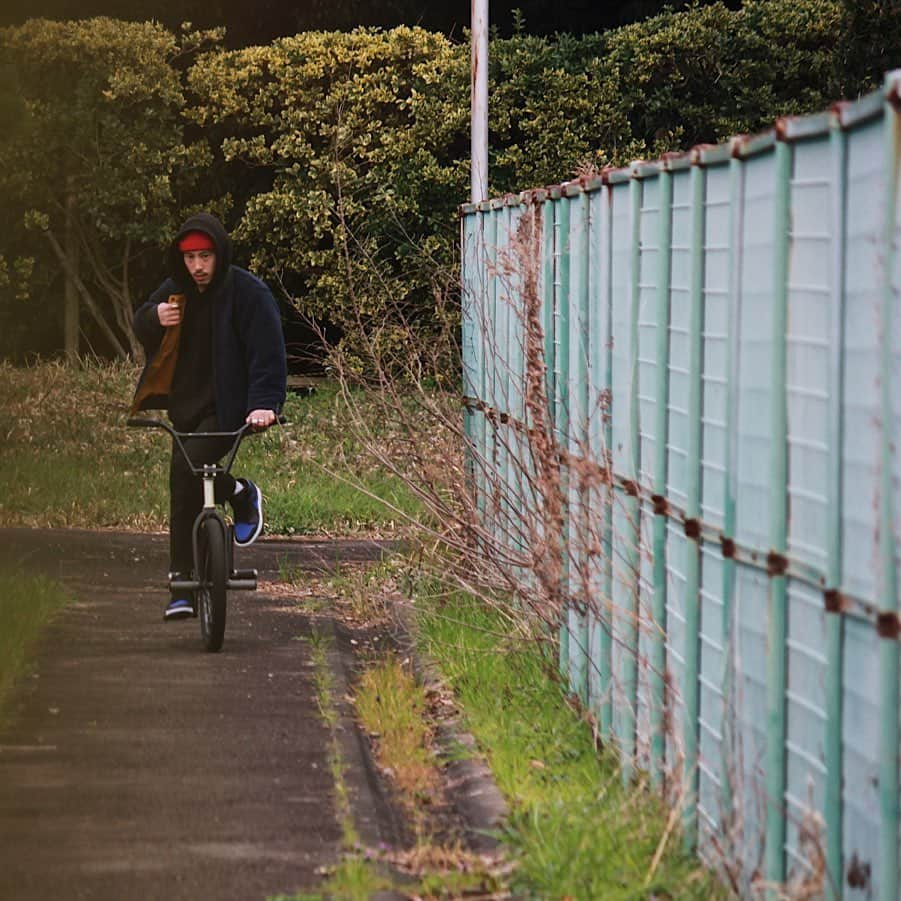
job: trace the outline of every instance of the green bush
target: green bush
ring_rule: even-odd
[[[0,135],[0,199],[12,225],[0,243],[0,296],[8,307],[27,290],[47,290],[59,265],[46,238],[53,233],[61,245],[67,185],[77,188],[82,270],[91,275],[89,288],[122,314],[124,301],[143,298],[159,277],[134,254],[164,240],[178,218],[201,203],[226,214],[238,245],[238,258],[295,301],[303,313],[357,332],[379,326],[389,342],[406,342],[409,326],[428,337],[445,311],[436,300],[454,269],[458,205],[467,199],[469,171],[469,46],[418,28],[303,33],[260,47],[208,52],[188,67],[185,52],[217,35],[175,37],[156,25],[97,20],[64,23],[34,22],[0,32],[14,78],[0,69],[0,115],[19,124]],[[901,6],[876,0],[750,0],[734,11],[719,2],[671,11],[599,35],[495,38],[490,49],[490,185],[493,195],[566,180],[577,173],[767,128],[778,116],[813,112],[872,88],[901,51]],[[186,189],[199,170],[203,175],[196,188]]]
[[[189,71],[189,85],[198,102],[189,109],[198,126],[225,129],[220,149],[237,182],[244,169],[264,168],[271,173],[271,186],[248,198],[234,238],[248,251],[251,266],[302,299],[304,313],[348,325],[383,315],[388,296],[401,300],[410,293],[416,280],[404,264],[405,249],[426,240],[435,223],[405,186],[386,176],[395,167],[392,159],[412,123],[417,95],[428,90],[432,72],[454,48],[444,37],[420,29],[398,28],[391,31],[311,32],[279,40],[271,45],[206,55]],[[434,204],[448,219],[457,198],[446,192]],[[373,267],[388,262],[382,278],[373,278]],[[348,294],[348,277],[356,287],[352,299]]]
[[[778,116],[819,111],[842,94],[835,48],[842,35],[844,19],[842,4],[836,0],[757,0],[733,12],[718,3],[678,13],[670,12],[611,32],[605,46],[605,64],[619,83],[622,102],[628,113],[633,136],[649,146],[660,136],[673,135],[671,149],[684,149],[701,142],[719,142],[734,134],[766,130]]]
[[[399,28],[391,31],[359,30],[352,33],[306,33],[261,47],[209,54],[191,69],[189,83],[198,100],[193,112],[198,125],[225,131],[219,148],[235,180],[268,172],[269,186],[247,198],[236,234],[258,270],[280,282],[307,314],[336,322],[352,332],[395,315],[428,325],[434,314],[434,272],[454,263],[457,205],[467,197],[469,144],[469,47],[417,28]],[[520,34],[492,42],[490,60],[490,181],[495,194],[568,179],[579,169],[615,164],[766,128],[780,115],[817,111],[842,95],[853,96],[872,85],[874,72],[861,64],[849,74],[865,21],[868,52],[872,52],[872,26],[840,0],[755,0],[735,12],[718,3],[674,11],[599,35],[539,37]],[[897,28],[885,27],[884,39],[901,49]]]

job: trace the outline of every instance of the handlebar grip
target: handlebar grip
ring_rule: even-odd
[[[126,425],[132,427],[148,427],[165,428],[165,424],[158,420],[147,418],[130,418],[126,421]]]

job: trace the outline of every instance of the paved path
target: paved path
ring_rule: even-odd
[[[196,620],[163,625],[161,580],[166,568],[166,537],[111,533],[0,529],[0,559],[15,559],[64,581],[78,597],[48,629],[39,646],[36,671],[24,680],[11,701],[12,717],[0,730],[0,899],[256,899],[318,885],[317,868],[339,860],[341,832],[334,810],[332,778],[326,756],[328,735],[315,706],[309,645],[296,639],[310,634],[313,624],[288,602],[252,593],[231,593],[224,649],[218,654],[203,653]],[[345,709],[341,736],[357,829],[366,843],[395,840],[394,828],[362,745]],[[276,579],[280,563],[299,568],[326,568],[336,562],[378,557],[376,543],[262,541],[242,553],[238,566],[257,566],[263,578]],[[351,660],[349,642],[338,639],[329,659],[341,703]]]

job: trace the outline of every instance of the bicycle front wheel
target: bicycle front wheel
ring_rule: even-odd
[[[221,522],[213,516],[201,522],[199,537],[199,579],[200,585],[198,589],[199,615],[202,639],[205,650],[209,652],[218,652],[223,644],[226,620],[226,600],[228,568],[224,528]]]

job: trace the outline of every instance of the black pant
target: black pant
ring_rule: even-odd
[[[192,542],[193,524],[203,505],[203,491],[202,478],[192,473],[181,451],[173,444],[170,468],[170,570],[186,574],[193,569],[193,547]],[[229,451],[234,438],[220,438],[189,438],[182,441],[193,465],[217,463]],[[215,498],[217,503],[222,503],[233,496],[236,483],[235,478],[229,474],[222,473],[215,477]],[[217,418],[213,415],[205,418],[190,429],[178,429],[182,431],[206,432],[219,430]]]

